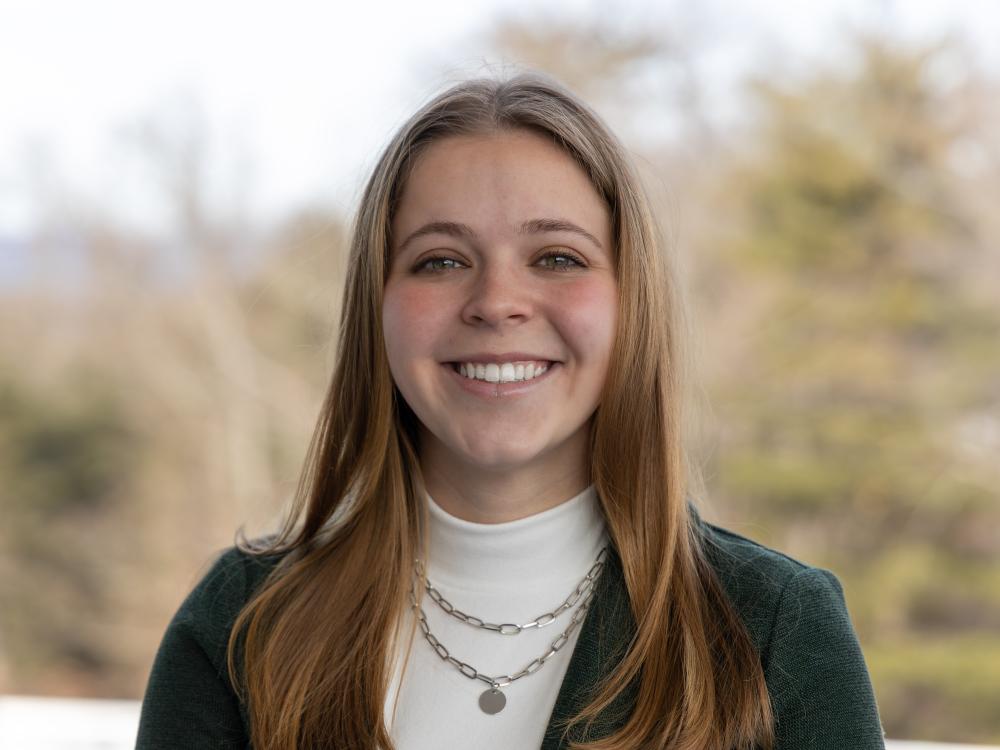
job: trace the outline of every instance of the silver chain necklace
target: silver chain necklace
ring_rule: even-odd
[[[550,645],[546,653],[534,659],[519,671],[512,675],[489,676],[482,673],[471,665],[454,657],[430,630],[424,610],[416,598],[416,574],[409,593],[410,603],[418,618],[419,625],[424,637],[440,658],[453,666],[467,678],[481,681],[490,686],[479,697],[479,706],[484,713],[497,714],[506,706],[506,696],[501,690],[517,680],[536,672],[568,642],[572,633],[584,618],[596,592],[596,584],[605,563],[607,552],[606,545],[598,555],[594,564],[583,579],[560,607],[523,625],[490,623],[455,608],[425,579],[425,587],[431,597],[445,612],[468,624],[504,635],[516,635],[528,629],[544,627],[573,606],[576,602],[580,602],[567,627]],[[421,563],[416,560],[418,576],[422,569]]]
[[[521,625],[510,623],[502,624],[487,622],[480,618],[466,613],[453,606],[429,581],[424,582],[427,594],[442,610],[456,619],[472,626],[506,635],[515,635],[525,630],[541,628],[550,624],[562,614],[576,605],[593,585],[603,566],[606,553],[606,548],[600,552],[590,570],[560,606],[554,610],[538,616],[531,621]],[[417,576],[423,575],[423,565],[417,560]]]

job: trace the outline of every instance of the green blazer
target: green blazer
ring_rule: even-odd
[[[837,578],[829,571],[809,566],[745,538],[702,521],[695,512],[695,522],[704,539],[708,556],[760,653],[776,719],[776,750],[883,750],[883,735],[871,683]],[[167,629],[155,659],[142,706],[137,749],[249,749],[247,716],[227,677],[225,651],[234,618],[255,589],[263,581],[273,563],[249,557],[233,548],[223,553],[182,604]],[[541,750],[565,748],[559,724],[584,707],[589,689],[612,668],[635,629],[618,556],[611,553],[581,632],[553,709]],[[586,737],[595,737],[616,729],[629,714],[633,695],[628,690],[595,721]]]

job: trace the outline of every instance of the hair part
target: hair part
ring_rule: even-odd
[[[623,573],[637,633],[615,670],[595,691],[588,706],[563,728],[570,740],[625,690],[635,690],[634,711],[612,735],[573,747],[609,750],[643,747],[682,750],[736,750],[773,744],[773,719],[758,653],[705,555],[687,504],[690,487],[700,487],[700,474],[688,457],[686,434],[691,387],[685,306],[673,259],[666,253],[649,201],[623,147],[593,111],[550,78],[533,72],[501,80],[473,79],[448,88],[413,115],[387,146],[367,183],[354,221],[339,333],[337,362],[290,511],[279,534],[262,546],[240,542],[253,555],[282,555],[276,568],[239,614],[229,639],[230,678],[248,704],[252,744],[259,750],[287,750],[336,746],[394,748],[382,716],[397,648],[412,645],[413,633],[399,633],[416,558],[422,554],[427,520],[423,479],[418,462],[418,421],[393,384],[380,323],[383,291],[390,263],[391,221],[415,161],[427,146],[447,137],[528,130],[551,139],[584,169],[610,211],[619,302],[618,330],[602,397],[591,426],[591,475]]]

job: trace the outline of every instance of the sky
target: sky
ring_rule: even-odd
[[[205,180],[219,205],[240,206],[245,215],[266,221],[308,203],[349,214],[368,170],[395,128],[422,102],[450,80],[478,71],[487,62],[476,43],[503,12],[531,17],[528,0],[424,0],[420,3],[198,0],[0,0],[0,254],[4,238],[24,236],[39,222],[42,203],[86,211],[90,204],[112,206],[122,217],[140,226],[164,222],[160,176],[137,156],[143,123],[155,122],[182,131],[186,126],[206,133]],[[806,4],[772,0],[707,0],[698,5],[668,2],[551,0],[545,4],[548,19],[614,16],[615,23],[670,27],[682,23],[703,37],[704,54],[698,59],[723,117],[729,90],[754,61],[767,56],[790,61],[836,55],[837,30],[845,24],[882,26],[909,38],[927,38],[950,28],[962,33],[986,65],[1000,70],[1000,3],[993,0],[814,0]],[[59,204],[58,196],[72,196],[72,205]]]

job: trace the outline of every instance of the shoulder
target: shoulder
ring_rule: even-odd
[[[274,568],[280,558],[255,555],[232,546],[217,554],[205,573],[183,601],[164,633],[152,667],[143,701],[136,748],[208,747],[243,748],[248,746],[245,707],[240,701],[231,683],[226,656],[232,627],[245,604]]]
[[[809,565],[752,540],[696,518],[695,525],[701,534],[703,549],[757,647],[771,699],[777,727],[776,748],[847,748],[882,750],[883,736],[876,701],[862,651],[851,621],[840,582],[831,571]]]
[[[264,582],[277,565],[281,558],[275,555],[268,556],[255,553],[233,546],[218,552],[207,570],[182,603],[171,623],[171,628],[185,630],[197,640],[213,661],[220,659],[225,652],[233,624],[240,612],[253,594]]]
[[[848,618],[841,585],[836,576],[828,570],[810,565],[758,542],[696,517],[695,524],[700,534],[703,549],[731,601],[737,610],[766,662],[771,641],[786,634],[778,631],[796,622],[795,612],[805,610]]]

